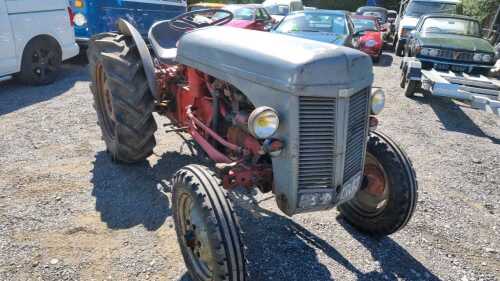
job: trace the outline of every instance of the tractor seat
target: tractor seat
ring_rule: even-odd
[[[171,28],[169,24],[169,20],[166,20],[155,23],[150,29],[148,35],[149,40],[151,44],[153,51],[160,62],[164,64],[176,64],[177,49],[176,45],[178,41],[184,33],[184,31],[178,31]]]

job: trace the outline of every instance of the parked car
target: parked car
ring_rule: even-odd
[[[356,15],[367,16],[372,16],[377,18],[379,22],[381,31],[383,36],[383,40],[388,40],[390,36],[391,24],[388,20],[388,16],[389,12],[388,10],[382,7],[374,6],[365,6],[357,9],[356,14]]]
[[[220,9],[224,7],[226,5],[222,3],[213,3],[201,2],[199,3],[193,4],[188,7],[188,11],[193,11],[205,9]]]
[[[265,0],[262,4],[273,18],[277,22],[281,21],[284,17],[293,12],[297,11],[301,11],[305,9],[301,0]]]
[[[115,0],[70,0],[71,6],[75,14],[74,18],[76,38],[78,44],[83,47],[87,46],[89,40],[94,34],[116,30],[116,22],[119,18],[123,18],[127,20],[132,24],[143,34],[147,32],[154,22],[161,20],[169,19],[186,12],[187,6],[186,1],[166,0],[135,0],[131,1]]]
[[[393,10],[388,10],[387,19],[388,24],[389,22],[390,28],[390,35],[391,37],[394,35],[395,31],[395,27],[396,21],[398,14],[398,12]]]
[[[371,16],[367,16],[353,15],[352,18],[356,32],[357,32],[361,35],[355,47],[371,56],[374,62],[378,62],[380,58],[384,44],[383,35],[383,28],[380,24],[377,17]]]
[[[395,54],[399,56],[403,56],[403,51],[408,37],[411,31],[414,30],[419,19],[422,15],[429,14],[436,14],[440,13],[445,14],[456,14],[460,0],[402,0],[400,6],[399,15],[396,22],[396,34],[394,37],[393,46],[395,50]]]
[[[417,57],[422,64],[422,69],[429,69],[434,68],[438,70],[483,74],[487,74],[496,62],[495,57],[495,49],[487,40],[481,37],[481,24],[475,19],[470,17],[455,15],[426,15],[420,19],[415,30],[411,32],[407,46],[405,49],[405,56],[412,57]]]
[[[287,16],[274,28],[273,32],[280,33],[292,36],[341,45],[351,47],[355,46],[360,34],[355,34],[354,26],[348,12],[344,11],[326,10],[317,9],[319,10],[309,10],[296,12]]]
[[[57,78],[62,61],[77,55],[80,51],[75,41],[74,31],[72,25],[72,12],[69,7],[67,0],[40,1],[36,0],[12,1],[0,0],[0,81],[10,79],[14,75],[21,81],[28,84],[39,85],[53,83]]]
[[[488,74],[496,62],[493,46],[485,39],[481,38],[481,24],[475,19],[470,17],[454,15],[426,15],[420,19],[415,30],[411,34],[405,50],[405,57],[402,64],[401,87],[405,89],[405,95],[410,97],[422,89],[424,93],[457,99],[470,102],[472,107],[492,112],[500,116],[500,89],[499,85],[481,74]]]
[[[233,13],[233,19],[225,25],[241,28],[264,31],[269,31],[272,27],[275,21],[273,19],[262,5],[256,4],[246,4],[242,5],[228,5],[224,7],[224,9]]]

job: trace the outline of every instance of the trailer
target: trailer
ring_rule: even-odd
[[[434,68],[430,69],[422,69],[422,65],[420,61],[413,57],[405,57],[401,64],[402,74],[402,81],[401,85],[405,90],[406,96],[411,96],[419,90],[423,90],[426,95],[445,97],[459,100],[468,104],[473,108],[493,113],[500,117],[500,81],[496,79],[487,77],[483,75],[468,74],[464,72],[454,72],[450,70],[444,71],[440,71]]]

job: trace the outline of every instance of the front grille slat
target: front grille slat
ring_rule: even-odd
[[[368,90],[364,90],[352,96],[349,102],[349,108],[348,127],[346,145],[346,151],[344,169],[344,182],[348,181],[352,177],[362,170],[366,133],[368,122],[368,117],[369,95]]]
[[[333,178],[332,173],[334,169],[335,161],[334,152],[335,144],[336,124],[335,120],[337,103],[335,98],[309,97],[299,97],[299,164],[298,179],[299,189],[324,188],[329,188],[333,187]]]

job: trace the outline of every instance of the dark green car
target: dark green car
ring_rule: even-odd
[[[494,47],[486,40],[481,37],[481,26],[479,22],[473,18],[464,16],[452,15],[442,15],[427,15],[420,18],[416,28],[410,35],[409,43],[405,48],[405,56],[416,57],[422,64],[422,69],[429,69],[433,68],[440,71],[447,71],[462,72],[476,74],[487,74],[494,65],[496,60]]]

